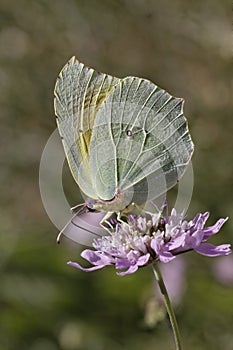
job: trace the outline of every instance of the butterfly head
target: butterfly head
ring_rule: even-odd
[[[88,198],[86,201],[86,205],[89,211],[106,212],[120,212],[124,210],[128,205],[129,204],[126,200],[124,192],[118,190],[113,198],[108,200],[98,199],[96,200]]]

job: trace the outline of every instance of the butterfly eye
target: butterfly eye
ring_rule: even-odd
[[[94,203],[96,203],[92,200],[88,198],[86,201],[86,207],[89,213],[90,212],[96,212],[96,210],[94,206]]]
[[[130,137],[133,135],[132,130],[128,129],[126,132],[126,134],[129,138]]]
[[[95,210],[94,207],[92,204],[88,204],[87,207],[88,212],[96,212],[96,208]]]

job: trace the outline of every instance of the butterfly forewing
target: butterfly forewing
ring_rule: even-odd
[[[90,164],[89,160],[90,144],[94,122],[98,111],[111,90],[120,80],[109,75],[99,73],[90,68],[86,67],[73,57],[62,70],[56,83],[55,90],[55,113],[57,117],[57,122],[60,135],[61,135],[66,155],[73,177],[85,194],[93,198],[97,198],[95,188],[92,182],[92,178],[90,172]]]

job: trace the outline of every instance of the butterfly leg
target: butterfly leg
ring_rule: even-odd
[[[111,228],[113,231],[113,227],[112,224],[107,220],[112,216],[113,212],[107,212],[105,216],[103,217],[99,223],[99,225],[103,228],[108,231],[108,233],[112,234],[112,231],[110,230]],[[104,223],[107,223],[108,224],[110,228],[110,229],[108,228],[105,226],[104,227]]]
[[[121,223],[127,223],[125,221],[120,218],[124,215],[124,211],[122,212],[118,212],[117,215],[117,221]]]

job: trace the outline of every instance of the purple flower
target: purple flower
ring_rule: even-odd
[[[108,265],[115,265],[116,270],[124,270],[117,273],[122,276],[136,272],[138,268],[149,264],[159,260],[166,263],[176,258],[176,255],[190,250],[194,250],[203,255],[212,257],[227,255],[231,253],[230,245],[226,244],[215,246],[209,243],[205,243],[210,237],[219,231],[228,218],[224,219],[220,219],[212,226],[204,227],[209,216],[209,212],[197,214],[193,220],[189,221],[184,220],[184,213],[177,213],[175,209],[172,209],[170,216],[162,217],[161,214],[147,214],[144,216],[136,216],[130,215],[127,222],[121,222],[116,224],[112,233],[94,240],[93,244],[94,250],[86,249],[81,254],[82,257],[90,262],[93,266],[89,268],[85,268],[74,262],[68,262],[68,264],[84,271],[91,271],[103,268]]]

